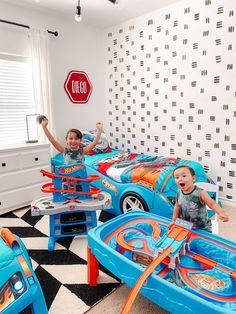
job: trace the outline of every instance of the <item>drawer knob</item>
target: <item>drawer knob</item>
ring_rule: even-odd
[[[37,157],[35,157],[35,161],[38,161],[40,159]]]
[[[2,163],[2,167],[5,167],[6,165],[6,163]]]

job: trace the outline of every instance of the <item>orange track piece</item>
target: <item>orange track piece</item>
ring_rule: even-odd
[[[215,267],[217,264],[217,262],[201,255],[197,254],[196,254],[194,255],[193,255],[192,259],[196,261],[200,261],[198,262],[208,265],[206,266]]]
[[[135,247],[131,245],[130,245],[125,241],[124,237],[124,233],[122,232],[120,232],[117,236],[116,238],[116,242],[124,249],[130,251],[134,250]]]
[[[86,178],[78,178],[66,176],[54,174],[50,172],[46,171],[42,169],[40,171],[41,173],[49,178],[59,178],[66,179],[72,181],[87,182],[91,182],[97,180],[101,179],[100,178],[100,176],[96,175],[91,175]]]
[[[138,279],[135,285],[131,291],[126,302],[123,307],[120,313],[121,314],[128,314],[130,309],[132,306],[142,286],[146,280],[156,267],[168,256],[173,249],[173,248],[169,246],[169,247],[164,250],[158,257],[154,259],[151,263],[145,270]]]
[[[227,268],[221,265],[217,265],[219,264],[215,261],[211,259],[206,257],[199,254],[190,254],[190,252],[188,252],[188,255],[192,256],[192,259],[199,262],[205,266],[205,267],[209,267],[209,269],[214,268],[212,267],[217,267],[223,271],[226,272],[230,273],[231,278],[235,279],[236,281],[236,270],[231,271]]]
[[[230,274],[231,278],[235,279],[236,281],[236,270],[232,271]]]
[[[189,230],[185,229],[181,228],[183,227],[176,226],[174,225],[168,232],[167,236],[170,238],[172,238],[176,240],[177,241],[181,241],[189,234]]]
[[[185,236],[186,238],[189,233],[189,230],[184,229],[186,230],[181,230],[175,239],[175,240],[180,242],[180,241],[184,240]]]
[[[45,193],[52,193],[56,192],[61,193],[70,193],[82,195],[88,195],[97,194],[102,191],[101,190],[100,188],[90,187],[90,191],[87,192],[83,191],[76,191],[73,189],[66,190],[62,189],[58,190],[54,188],[54,184],[52,182],[44,184],[41,188],[41,191]]]
[[[153,222],[150,223],[150,224],[152,227],[153,228],[152,237],[155,239],[159,238],[161,231],[160,225],[157,225],[155,221]]]
[[[116,237],[116,240],[119,245],[124,249],[130,251],[134,250],[135,248],[135,247],[131,245],[126,242],[124,236],[125,238],[125,230],[126,232],[125,228],[124,230],[118,233]],[[153,221],[149,223],[150,224],[153,230],[152,233],[152,237],[155,239],[159,238],[161,230],[160,226],[155,223],[157,222]]]
[[[7,228],[4,228],[0,229],[0,234],[5,242],[7,243],[10,248],[12,248],[14,242],[16,242],[18,245],[18,242],[15,237],[13,233]]]
[[[116,229],[107,236],[104,240],[105,243],[109,243],[108,242],[113,236],[117,234],[125,228],[123,227],[128,227],[129,229],[129,224],[131,224],[130,220],[129,222],[125,223]],[[133,223],[144,222],[149,222],[150,224],[155,223],[156,223],[156,220],[144,218],[138,218],[140,219],[135,219],[131,222]],[[158,226],[157,227],[158,229]]]
[[[26,276],[29,277],[32,275],[31,271],[24,257],[21,255],[22,256],[18,256],[18,260],[20,264],[23,269]]]
[[[1,229],[0,230],[0,234],[5,242],[7,243],[10,248],[12,248],[14,242],[15,242],[20,246],[17,240],[12,232],[7,228],[3,228]],[[25,259],[25,258],[21,255],[17,257],[20,264],[23,269],[26,276],[28,277],[32,275],[31,271]]]

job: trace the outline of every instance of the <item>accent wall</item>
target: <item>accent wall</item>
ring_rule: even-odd
[[[230,201],[236,201],[236,92],[235,86],[236,48],[236,2],[231,0],[207,0],[189,1],[185,0],[106,30],[105,47],[106,119],[111,145],[116,148],[154,155],[161,155],[178,157],[197,161],[201,163],[211,178],[220,182],[221,198]]]

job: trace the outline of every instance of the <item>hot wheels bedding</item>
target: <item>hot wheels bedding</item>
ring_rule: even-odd
[[[193,168],[196,174],[198,181],[206,181],[206,176],[203,167],[197,162],[182,160],[178,158],[158,156],[148,156],[150,155],[132,153],[114,150],[109,154],[96,155],[97,158],[91,158],[91,156],[87,156],[85,163],[92,168],[118,182],[123,183],[137,183],[149,187],[150,189],[157,190],[163,189],[163,185],[166,180],[166,189],[169,189],[173,184],[173,178],[170,177],[176,167],[183,165],[187,165]]]

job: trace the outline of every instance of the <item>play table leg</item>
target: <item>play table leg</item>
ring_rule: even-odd
[[[91,286],[96,286],[97,284],[97,279],[99,272],[98,263],[97,258],[93,255],[89,246],[87,248],[87,264],[88,262],[87,269],[87,276],[88,284]]]

